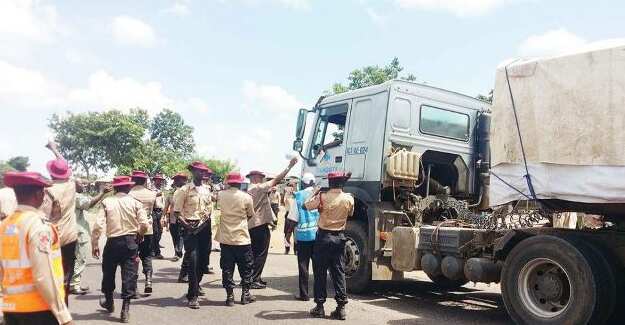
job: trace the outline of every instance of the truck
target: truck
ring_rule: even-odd
[[[546,197],[529,190],[533,187],[530,180],[521,190],[493,171],[491,152],[493,114],[491,104],[463,94],[426,85],[402,80],[392,80],[381,84],[320,98],[312,109],[301,109],[298,114],[293,149],[303,157],[302,173],[311,172],[325,185],[330,171],[350,171],[352,176],[343,189],[355,198],[355,211],[346,226],[346,274],[348,290],[355,293],[366,291],[374,281],[401,280],[405,272],[422,271],[442,290],[454,290],[468,283],[500,283],[504,304],[512,320],[519,324],[600,324],[622,321],[625,314],[625,233],[622,226],[623,204],[577,202]],[[591,229],[587,227],[561,228],[553,226],[557,218],[576,215],[599,219],[599,225]],[[493,189],[506,185],[516,198],[497,206],[490,204]],[[526,164],[520,179],[527,182],[538,165]],[[508,94],[507,83],[496,84],[495,93]],[[544,185],[534,178],[534,189],[539,192]]]

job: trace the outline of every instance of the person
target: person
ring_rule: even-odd
[[[52,181],[52,186],[46,189],[46,193],[43,203],[40,208],[49,218],[50,221],[57,227],[60,236],[65,288],[65,292],[70,293],[70,283],[74,272],[78,234],[75,209],[76,197],[76,188],[75,181],[71,179],[72,171],[67,162],[58,150],[57,144],[51,141],[46,145],[55,155],[56,159],[47,162],[46,166]],[[65,302],[68,306],[68,295],[65,295]]]
[[[273,186],[269,194],[270,205],[273,212],[276,218],[273,220],[276,220],[272,223],[271,227],[274,231],[277,226],[277,217],[279,216],[280,206],[282,202],[283,198],[281,196],[279,191],[278,190],[277,186]]]
[[[138,201],[143,205],[146,214],[149,218],[152,221],[152,212],[154,208],[156,199],[156,193],[146,187],[148,176],[146,172],[137,170],[132,172],[131,177],[132,182],[135,184],[130,191],[129,195]],[[139,249],[138,253],[141,261],[143,273],[145,277],[144,290],[144,294],[151,295],[153,290],[152,285],[153,266],[152,265],[152,251],[154,234],[152,222],[151,221],[150,225],[144,235],[143,241],[139,245]]]
[[[186,174],[182,173],[177,173],[173,178],[172,190],[167,193],[166,192],[164,208],[165,213],[163,223],[169,228],[170,236],[171,234],[175,254],[173,260],[175,262],[182,258],[183,254],[183,244],[180,225],[177,221],[173,210],[173,204],[177,189],[185,185],[188,179]]]
[[[112,186],[116,194],[106,198],[101,203],[102,207],[98,212],[92,233],[92,254],[95,259],[100,259],[99,239],[102,232],[105,232],[107,239],[102,255],[102,278],[101,289],[104,295],[100,299],[100,306],[110,313],[114,313],[113,293],[115,289],[115,278],[117,267],[121,267],[122,288],[121,297],[123,301],[120,318],[123,323],[129,322],[130,316],[129,310],[130,306],[130,301],[136,294],[138,267],[138,244],[142,242],[144,235],[152,224],[145,211],[143,204],[128,194],[134,184],[128,176],[116,176],[113,181]]]
[[[45,214],[38,209],[44,200],[44,189],[52,185],[49,181],[43,178],[41,174],[33,172],[7,172],[4,176],[4,182],[8,187],[13,188],[18,205],[15,211],[0,223],[0,280],[4,293],[2,307],[1,306],[5,325],[18,325],[29,324],[46,325],[73,324],[72,318],[64,301],[65,291],[60,246],[60,236],[55,226],[48,222]]]
[[[354,199],[350,194],[344,193],[342,189],[346,181],[350,178],[351,174],[342,172],[332,172],[328,174],[329,190],[322,193],[319,189],[305,202],[304,207],[309,211],[317,209],[320,215],[318,221],[318,229],[313,250],[314,284],[314,298],[316,305],[310,312],[314,317],[325,317],[324,304],[327,297],[327,274],[329,269],[335,292],[335,299],[337,303],[336,310],[330,314],[333,319],[345,320],[346,316],[345,306],[348,302],[345,281],[345,264],[344,255],[346,239],[344,232],[348,216],[353,216],[354,206]]]
[[[153,236],[151,254],[154,258],[159,259],[165,259],[161,253],[161,247],[160,242],[162,235],[163,229],[161,219],[163,215],[164,201],[163,191],[162,190],[164,179],[163,175],[159,174],[155,174],[152,178],[153,189],[156,193],[156,198],[153,210],[151,216],[153,220]]]
[[[284,226],[285,250],[285,255],[288,255],[290,253],[291,245],[291,239],[294,231],[298,221],[294,217],[293,212],[291,208],[291,204],[293,200],[294,184],[288,184],[285,188],[285,193],[283,199],[284,207],[285,205]],[[295,254],[297,247],[295,247],[294,252]]]
[[[177,190],[174,200],[174,213],[183,230],[184,250],[183,267],[180,274],[185,268],[188,275],[188,290],[186,296],[188,300],[188,307],[192,309],[199,309],[198,296],[205,294],[200,286],[203,275],[208,268],[209,258],[209,247],[211,239],[210,219],[212,211],[212,195],[207,187],[203,183],[203,176],[207,173],[212,174],[212,171],[203,163],[199,161],[195,161],[187,166],[193,177],[192,182],[183,186]]]
[[[250,195],[240,190],[240,186],[244,181],[243,177],[237,172],[232,172],[227,175],[226,183],[230,186],[227,190],[219,192],[217,201],[221,209],[220,221],[216,235],[216,239],[220,244],[221,249],[220,266],[222,270],[222,284],[226,291],[226,306],[234,306],[234,295],[233,291],[235,286],[233,279],[235,264],[237,266],[241,280],[242,291],[241,300],[241,304],[247,304],[255,301],[256,299],[250,292],[252,278],[253,256],[251,246],[251,241],[247,223],[254,214],[253,201]]]
[[[209,254],[207,261],[207,266],[204,270],[204,274],[214,274],[213,269],[210,264],[210,253],[213,249],[212,222],[211,218],[211,224],[208,225],[209,230],[207,234],[209,238],[208,241],[208,245],[207,250]],[[216,200],[216,193],[213,188],[212,179],[212,172],[204,174],[202,183],[209,192],[211,196],[211,200],[214,201]]]
[[[3,173],[0,177],[0,221],[12,214],[17,209],[17,203],[16,199],[15,194],[12,188],[6,187],[3,181]]]
[[[268,192],[275,186],[279,184],[297,162],[297,158],[292,158],[289,163],[288,167],[271,180],[264,182],[265,174],[259,171],[251,171],[247,176],[250,180],[250,184],[247,192],[253,197],[255,214],[248,222],[248,225],[251,238],[251,245],[254,257],[254,262],[252,282],[251,289],[262,289],[266,288],[267,284],[261,277],[267,258],[270,245],[270,239],[271,235],[269,226],[273,221],[273,213],[270,206]]]
[[[70,293],[76,295],[83,295],[89,292],[89,286],[81,286],[81,282],[82,274],[86,267],[86,261],[89,250],[90,240],[91,235],[89,223],[86,219],[85,212],[93,207],[101,201],[106,195],[112,191],[112,188],[108,186],[104,187],[103,189],[96,197],[92,198],[85,194],[84,183],[80,180],[76,180],[76,218],[78,229],[78,238],[76,250],[76,260],[73,275],[70,282]]]
[[[295,299],[303,301],[309,301],[309,292],[308,288],[309,276],[309,267],[313,254],[313,249],[317,233],[319,214],[318,210],[308,210],[304,209],[304,204],[313,193],[316,182],[314,175],[311,173],[305,173],[302,178],[303,189],[294,193],[294,197],[290,202],[290,210],[289,219],[296,221],[295,231],[296,251],[298,262],[299,284],[299,294],[295,295]]]

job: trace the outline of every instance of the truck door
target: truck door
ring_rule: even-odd
[[[315,160],[317,165],[313,167],[313,173],[320,179],[325,179],[328,173],[334,171],[344,171],[345,145],[344,138],[349,108],[349,102],[342,103],[322,108],[319,115],[313,137],[313,142],[311,148],[311,156]]]

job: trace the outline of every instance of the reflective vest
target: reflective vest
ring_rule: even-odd
[[[299,218],[297,226],[295,230],[295,237],[297,241],[313,241],[316,239],[316,235],[318,226],[317,225],[319,217],[319,212],[316,210],[308,211],[303,208],[304,204],[309,197],[312,193],[312,191],[306,190],[302,190],[295,193],[294,194],[298,211],[298,216]]]
[[[33,277],[32,266],[28,254],[28,234],[30,226],[35,222],[26,217],[27,213],[17,212],[0,223],[0,260],[3,270],[2,287],[3,295],[2,312],[8,312],[21,313],[38,312],[50,310],[50,306],[43,298],[36,288]],[[63,274],[62,261],[58,234],[56,228],[52,226],[53,239],[51,237],[52,247],[50,253],[52,260],[52,267],[54,279],[48,279],[54,282],[63,299],[65,294],[63,286]]]

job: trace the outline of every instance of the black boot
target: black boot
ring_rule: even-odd
[[[146,279],[145,280],[145,284],[144,293],[149,294],[153,293],[152,292],[152,272],[147,272],[145,275]]]
[[[124,299],[123,302],[121,314],[121,322],[124,323],[128,323],[129,321],[130,316],[129,313],[130,303],[130,299]]]
[[[102,308],[106,309],[108,313],[113,313],[114,311],[114,307],[113,294],[111,293],[105,293],[103,297],[100,298],[99,303]]]
[[[242,288],[241,304],[244,305],[255,302],[257,298],[250,293],[250,289],[247,287]]]
[[[226,289],[227,295],[227,297],[225,302],[226,306],[232,307],[233,305],[234,307],[234,295],[233,290],[232,288],[228,288]]]
[[[330,317],[334,319],[341,320],[346,320],[346,314],[345,305],[343,305],[339,304],[335,310],[331,313]]]
[[[325,318],[325,312],[323,304],[321,304],[317,303],[317,304],[310,312],[311,315],[316,318]]]

